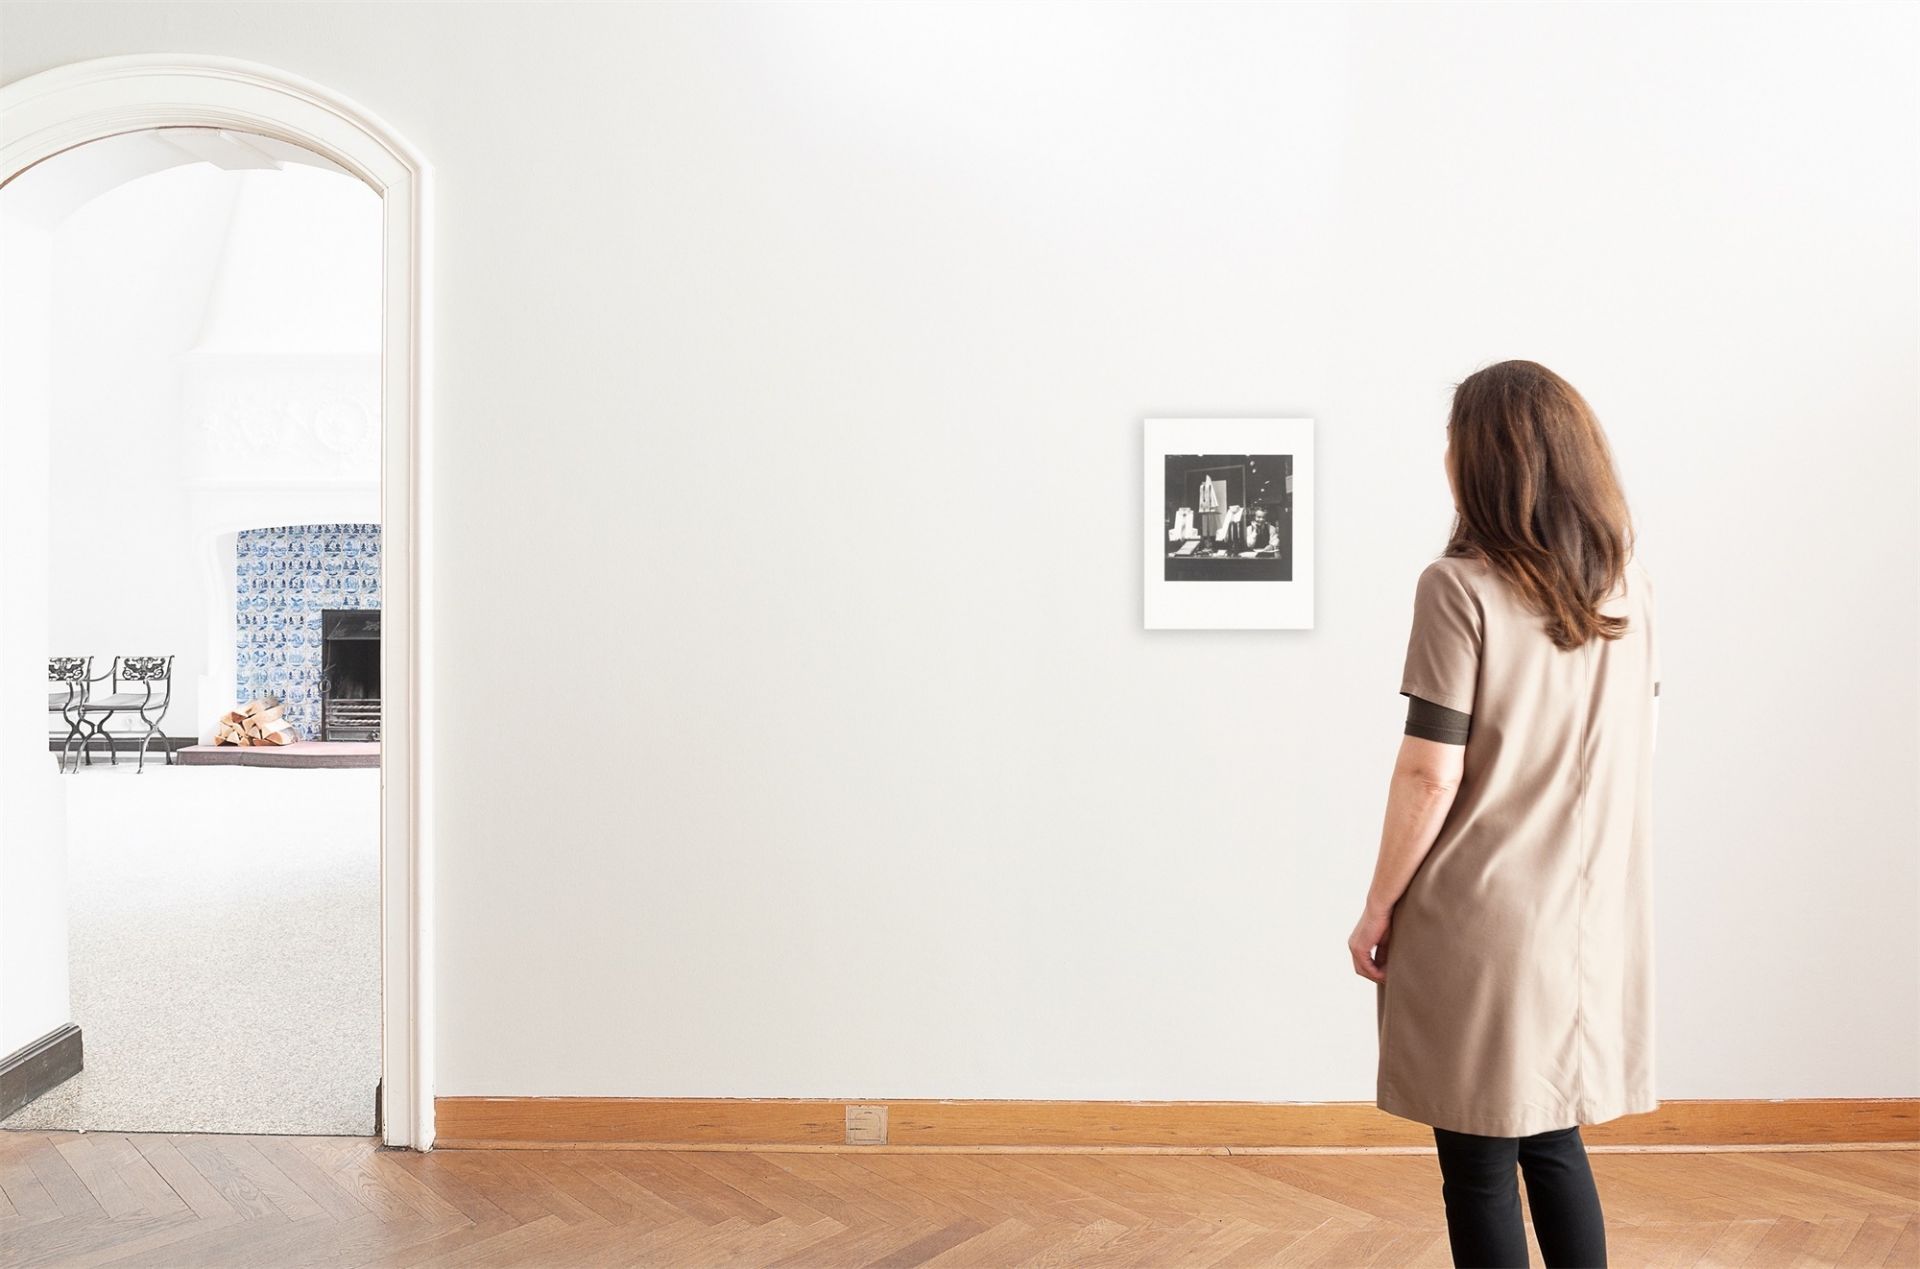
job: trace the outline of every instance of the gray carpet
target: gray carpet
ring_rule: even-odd
[[[0,1123],[8,1129],[371,1135],[379,1057],[378,771],[157,767],[138,777],[125,765],[60,777],[66,786],[70,851],[72,1015],[83,1031],[87,1069]]]

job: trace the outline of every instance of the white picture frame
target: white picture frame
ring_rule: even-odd
[[[1143,617],[1145,629],[1312,629],[1314,622],[1314,420],[1295,417],[1159,417],[1143,419],[1144,475],[1143,506]]]

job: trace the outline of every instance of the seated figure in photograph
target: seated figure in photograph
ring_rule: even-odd
[[[1278,550],[1277,531],[1268,519],[1266,506],[1258,505],[1251,508],[1252,520],[1245,519],[1247,509],[1237,506],[1230,508],[1226,521],[1216,534],[1216,552],[1231,555],[1245,555]]]
[[[1279,547],[1276,526],[1267,519],[1267,509],[1263,504],[1252,507],[1253,519],[1245,526],[1242,550],[1257,551],[1271,550],[1277,552]]]

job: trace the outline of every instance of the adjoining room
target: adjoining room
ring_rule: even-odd
[[[47,748],[59,772],[56,850],[64,866],[72,1023],[85,1061],[79,1072],[0,1121],[14,1130],[372,1134],[379,1077],[380,201],[363,182],[298,146],[224,130],[178,128],[124,133],[54,157],[0,191],[12,262],[37,249],[43,267],[5,297],[8,329],[33,328],[22,307],[51,302],[41,336],[6,352],[10,371],[46,382]]]

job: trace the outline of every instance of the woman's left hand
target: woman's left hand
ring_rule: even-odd
[[[1348,946],[1356,973],[1374,982],[1383,982],[1386,975],[1387,956],[1391,919],[1391,909],[1376,910],[1370,907],[1365,909],[1349,940]]]

